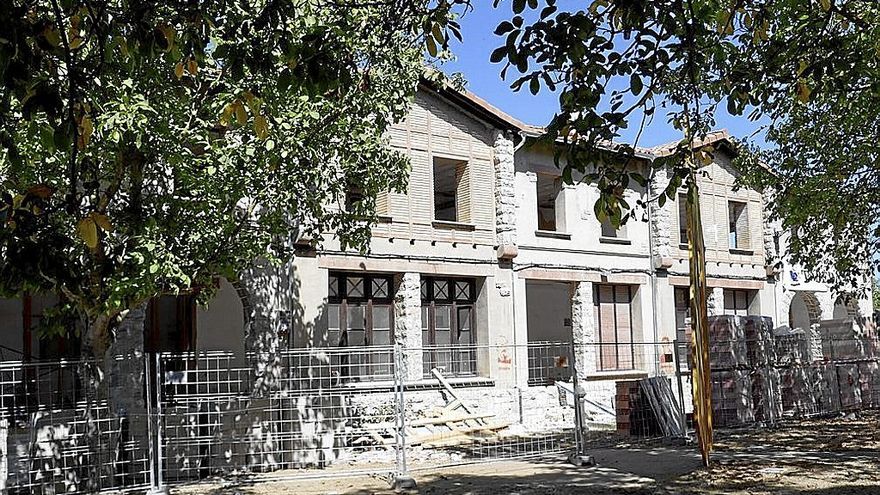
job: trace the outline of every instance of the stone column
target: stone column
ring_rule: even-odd
[[[246,353],[252,356],[250,364],[255,376],[255,382],[252,392],[253,396],[261,396],[277,385],[282,373],[282,367],[280,351],[288,346],[287,342],[290,331],[290,325],[292,260],[276,266],[266,262],[257,262],[250,268],[242,272],[239,280],[234,286],[242,302],[245,326],[244,333]]]
[[[404,273],[400,278],[399,284],[394,299],[394,342],[401,345],[404,350],[403,376],[408,380],[420,380],[423,376],[422,338],[421,319],[421,306],[420,273]]]
[[[145,376],[144,359],[144,333],[146,304],[139,307],[129,310],[115,330],[115,337],[104,357],[104,367],[109,384],[109,398],[112,409],[116,414],[135,417],[145,412],[145,405],[142,394],[130,392],[143,389]],[[117,359],[118,355],[125,359]]]
[[[652,204],[650,224],[653,244],[652,254],[654,266],[668,268],[672,263],[672,242],[678,243],[677,237],[673,242],[673,233],[677,236],[676,223],[674,215],[677,211],[673,202],[667,201],[663,208]],[[655,171],[650,187],[650,197],[656,197],[664,192],[669,182],[668,172],[664,167]]]
[[[592,282],[575,282],[575,288],[572,300],[572,337],[575,349],[574,362],[579,378],[585,377],[590,374],[596,372],[598,365],[598,350],[595,344],[597,342],[593,286]]]
[[[498,246],[498,257],[508,259],[515,257],[517,253],[516,226],[516,204],[514,146],[513,141],[507,133],[497,130],[494,135],[493,151],[495,171],[495,182],[496,242]]]
[[[710,287],[707,295],[707,306],[708,316],[719,316],[724,314],[724,290],[720,287]]]

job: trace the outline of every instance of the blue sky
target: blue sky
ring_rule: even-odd
[[[548,123],[558,108],[557,96],[543,87],[540,93],[534,96],[525,88],[519,92],[513,92],[509,86],[515,77],[503,82],[500,76],[501,64],[492,64],[489,59],[492,50],[504,43],[503,39],[493,34],[498,23],[511,17],[510,4],[503,2],[498,9],[492,9],[490,0],[480,0],[474,2],[475,8],[461,19],[463,42],[453,44],[451,48],[458,59],[445,64],[442,68],[446,73],[461,72],[467,81],[467,88],[509,114],[529,124],[542,125]],[[658,113],[642,135],[638,144],[642,146],[652,146],[680,139],[680,134],[667,124],[665,115],[658,108]],[[742,138],[749,136],[758,128],[758,124],[749,121],[744,117],[729,116],[724,109],[719,109],[716,128],[727,128],[734,136]],[[632,143],[637,135],[635,125],[624,131],[621,140]],[[508,76],[517,74],[514,69]],[[763,143],[759,135],[758,142]]]

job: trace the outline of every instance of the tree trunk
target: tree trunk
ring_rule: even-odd
[[[84,403],[83,418],[85,426],[84,441],[88,449],[84,469],[86,476],[82,486],[89,492],[102,490],[102,479],[113,475],[114,461],[121,457],[114,451],[116,445],[102,445],[101,431],[107,433],[110,428],[119,429],[115,436],[120,437],[123,428],[131,432],[145,431],[145,406],[143,393],[145,376],[143,346],[143,337],[145,314],[145,303],[115,316],[104,316],[94,319],[84,332],[81,347],[82,356],[79,372],[81,391],[81,399]]]

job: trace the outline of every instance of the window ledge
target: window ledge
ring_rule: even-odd
[[[563,232],[542,230],[535,230],[535,236],[538,237],[551,238],[567,240],[571,240],[571,234]]]
[[[366,381],[344,383],[333,386],[333,390],[375,390],[392,389],[396,386],[394,381],[382,380]],[[454,388],[483,387],[491,387],[495,385],[495,380],[487,377],[474,376],[472,377],[449,377],[445,380]],[[443,386],[435,379],[425,378],[417,380],[407,380],[403,383],[406,389],[425,390],[439,389]]]
[[[442,229],[454,230],[467,231],[474,231],[476,228],[475,224],[470,223],[449,221],[437,220],[433,220],[431,225],[435,228]]]
[[[612,379],[643,378],[648,377],[648,372],[641,370],[610,370],[606,371],[589,372],[584,378],[589,381]]]
[[[603,236],[599,238],[599,243],[612,244],[625,245],[629,245],[633,242],[629,239],[612,237],[607,237]]]
[[[754,251],[750,249],[730,248],[729,251],[731,254],[744,255],[750,256],[754,255]]]
[[[679,243],[678,247],[682,250],[686,250],[685,251],[689,249],[688,244],[689,243]]]

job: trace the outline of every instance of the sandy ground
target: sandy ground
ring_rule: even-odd
[[[484,495],[497,494],[542,495],[575,494],[713,495],[718,494],[749,495],[880,495],[880,413],[870,412],[857,417],[805,421],[771,430],[756,428],[718,433],[711,469],[703,469],[695,446],[678,446],[659,443],[619,444],[590,450],[598,462],[596,466],[584,468],[573,467],[560,457],[537,461],[504,461],[451,467],[414,470],[412,474],[418,484],[417,494]],[[350,494],[365,495],[393,493],[386,479],[364,476],[320,478],[274,481],[259,479],[247,484],[231,485],[202,483],[174,490],[178,494],[221,495]]]

